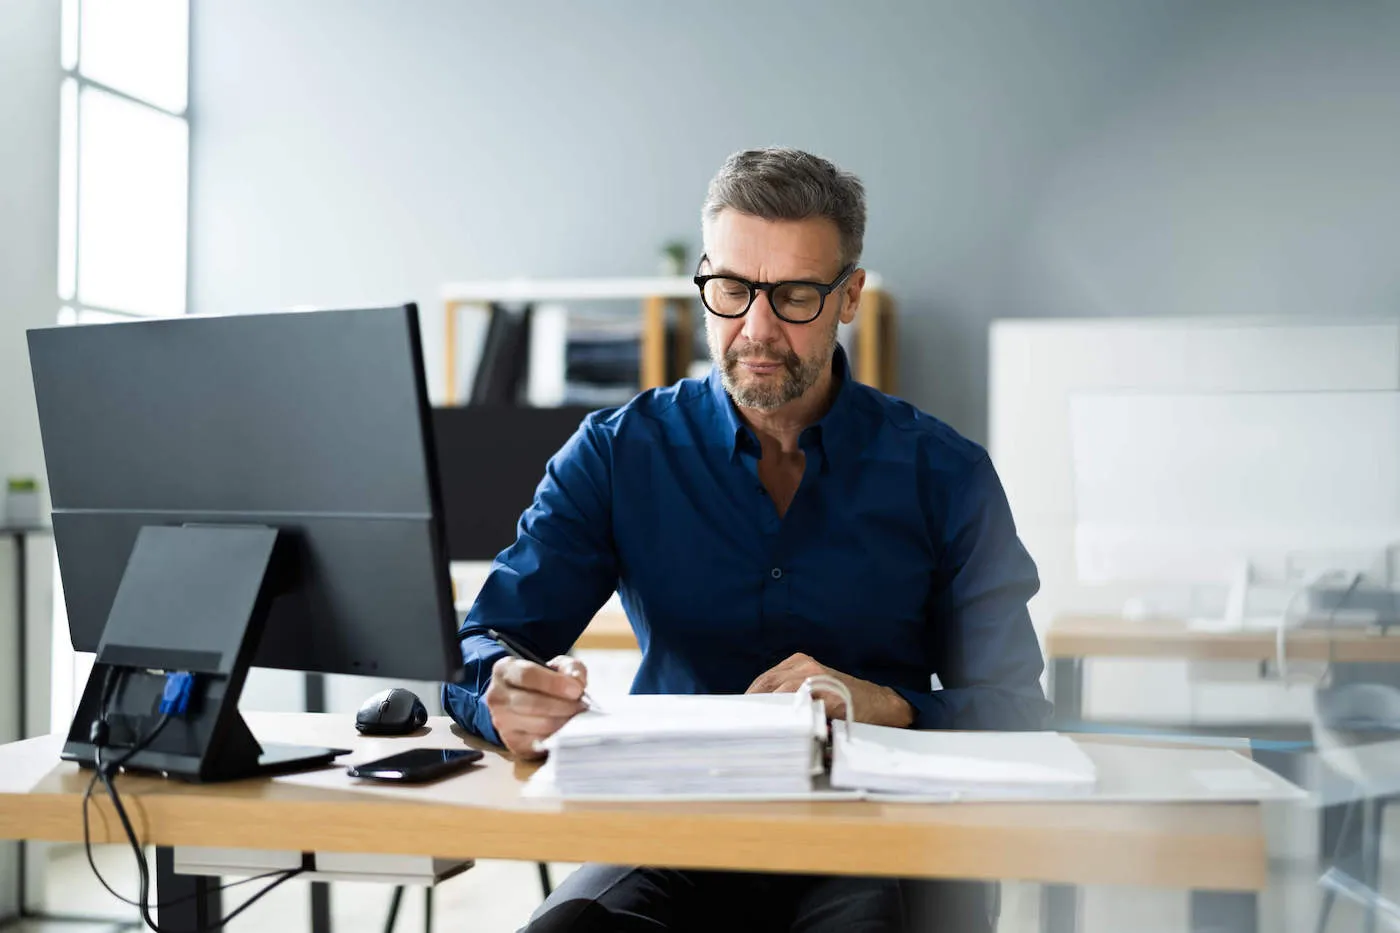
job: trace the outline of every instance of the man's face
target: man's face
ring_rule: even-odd
[[[706,329],[711,356],[718,364],[725,389],[739,406],[769,413],[803,396],[817,384],[832,362],[838,322],[849,323],[855,315],[865,274],[858,269],[841,288],[827,296],[819,317],[805,324],[791,324],[776,317],[766,294],[759,291],[745,316],[733,320],[706,312]],[[709,263],[701,274],[727,274],[758,282],[804,281],[830,283],[842,272],[839,233],[834,223],[824,217],[797,221],[770,221],[727,208],[705,225],[704,240]]]

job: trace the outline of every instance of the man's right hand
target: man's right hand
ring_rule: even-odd
[[[491,682],[484,696],[494,726],[503,743],[519,759],[536,759],[544,756],[544,752],[536,748],[536,743],[552,735],[571,718],[587,708],[581,699],[587,683],[587,671],[582,663],[571,657],[559,656],[550,661],[547,668],[531,662],[510,657],[501,658],[493,665]]]

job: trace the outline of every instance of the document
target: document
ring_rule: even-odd
[[[1093,762],[1072,738],[1052,732],[970,732],[918,731],[855,723],[848,728],[843,721],[833,725],[831,785],[838,789],[984,799],[1011,798],[1049,799],[1090,794],[1097,785],[1097,770]]]
[[[581,713],[543,744],[551,758],[526,784],[525,796],[600,801],[783,800],[877,800],[888,802],[1017,801],[1140,802],[1227,802],[1300,799],[1305,792],[1232,749],[1186,747],[1175,741],[1155,742],[1149,737],[1079,739],[1054,732],[961,732],[900,729],[841,721],[827,725],[823,705],[805,689],[796,694],[741,696],[633,696],[609,699],[606,713]],[[830,739],[830,770],[822,766]]]
[[[780,694],[763,696],[631,696],[608,700],[606,713],[585,712],[575,717],[543,744],[550,752],[553,779],[560,794],[567,797],[596,796],[790,795],[811,792],[813,774],[819,770],[821,743],[825,736],[823,705],[808,694]]]

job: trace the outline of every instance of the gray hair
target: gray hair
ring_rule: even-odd
[[[866,217],[864,188],[858,177],[815,155],[793,148],[772,147],[741,151],[730,155],[710,183],[701,219],[711,221],[727,208],[769,220],[803,220],[813,217],[824,217],[834,222],[840,237],[843,266],[858,261],[861,255]]]

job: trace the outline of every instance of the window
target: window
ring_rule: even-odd
[[[61,0],[60,166],[57,319],[59,324],[95,324],[182,314],[186,311],[187,277],[189,126],[188,112],[189,0]],[[67,637],[67,624],[56,565],[51,720],[56,729],[66,729],[91,664],[91,655],[75,656]]]
[[[186,311],[189,165],[188,73],[190,12],[188,0],[61,0],[59,220],[57,303],[59,324],[100,324],[143,317],[179,315]],[[66,732],[92,665],[92,654],[77,655],[71,647],[58,563],[55,558],[53,627],[51,643],[50,721],[52,730]],[[51,862],[31,845],[25,856],[33,877],[45,877],[41,904],[20,904],[26,909],[69,911],[74,898],[103,896],[84,868],[78,875],[64,868],[66,858]],[[110,865],[103,871],[119,890],[135,889],[135,879]],[[116,920],[130,913],[123,905]],[[120,866],[131,864],[128,851]]]
[[[187,284],[189,124],[188,109],[189,0],[63,0],[61,55],[64,76],[59,90],[61,107],[58,289],[61,323],[85,323],[185,313]]]
[[[60,56],[59,224],[57,302],[59,324],[94,324],[184,313],[186,309],[189,148],[188,92],[189,0],[62,0]],[[61,582],[55,557],[50,697],[50,728],[66,732],[92,665],[92,654],[76,655],[70,643]],[[45,878],[41,904],[20,903],[26,909],[68,911],[76,890],[102,896],[85,871],[75,875],[31,845],[24,856],[33,876]],[[118,889],[134,890],[135,880],[111,868],[103,869]]]

